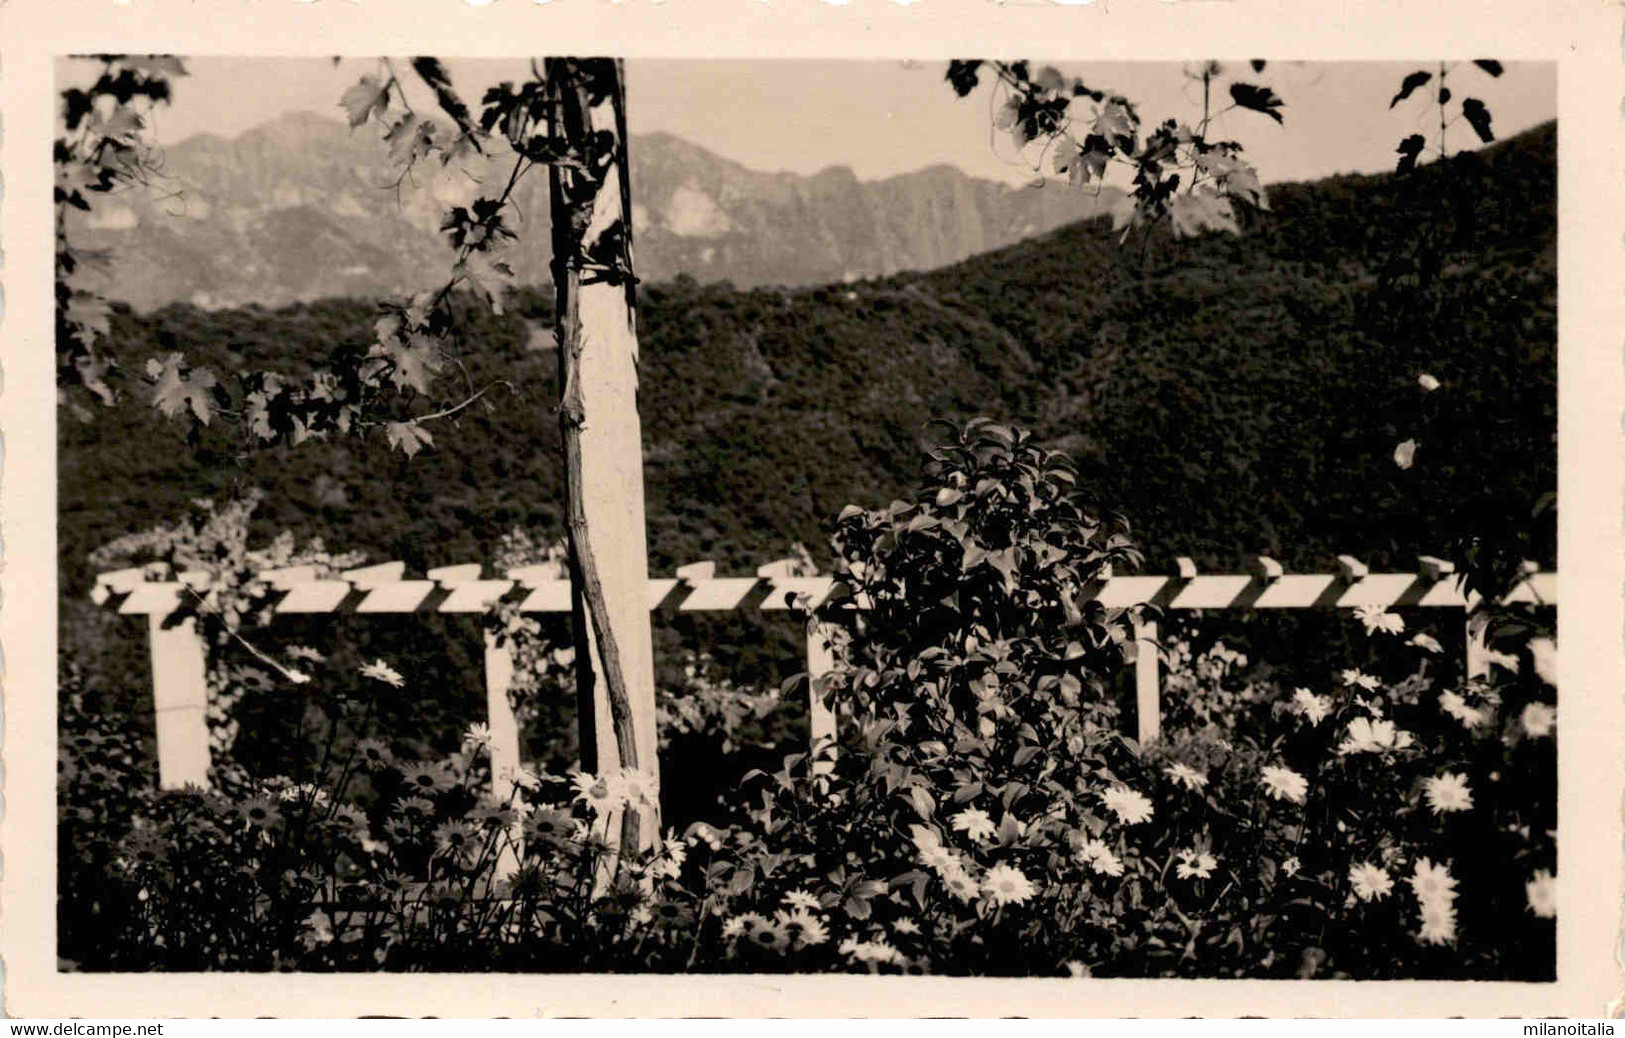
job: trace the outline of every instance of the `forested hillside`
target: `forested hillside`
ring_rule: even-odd
[[[640,290],[642,398],[651,566],[657,574],[702,557],[741,574],[805,541],[824,566],[822,524],[848,503],[873,506],[909,492],[929,419],[991,415],[1031,427],[1078,458],[1090,489],[1129,516],[1154,568],[1188,554],[1206,569],[1231,569],[1263,553],[1299,570],[1323,570],[1339,552],[1400,569],[1449,542],[1455,513],[1502,514],[1525,526],[1533,504],[1556,486],[1556,127],[1551,125],[1408,178],[1352,177],[1271,188],[1271,208],[1237,235],[1120,246],[1103,222],[1081,224],[941,270],[825,288],[736,290],[681,279]],[[85,421],[61,412],[59,491],[64,643],[120,622],[90,615],[88,552],[115,537],[177,517],[189,499],[259,486],[269,493],[258,519],[265,536],[280,529],[422,568],[489,558],[500,535],[516,526],[561,537],[562,494],[547,288],[524,290],[504,318],[478,317],[467,350],[474,383],[508,378],[517,391],[493,394],[498,409],[434,426],[435,445],[409,461],[376,440],[251,451],[237,429],[215,426],[193,447],[149,406],[142,383],[125,380],[120,404]],[[364,348],[378,311],[367,299],[338,299],[283,308],[206,312],[183,304],[113,321],[124,358],[180,349],[198,365],[301,368],[343,345]],[[1392,453],[1422,405],[1459,415],[1456,443],[1421,443],[1415,470],[1400,470]],[[1556,560],[1550,516],[1527,550],[1549,568]],[[1419,270],[1402,264],[1424,233],[1435,236]],[[1424,371],[1443,385],[1428,395],[1416,383]]]

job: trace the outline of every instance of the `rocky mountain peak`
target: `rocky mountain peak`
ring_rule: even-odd
[[[375,127],[355,129],[316,111],[290,112],[229,140],[208,134],[169,147],[161,190],[106,200],[77,229],[90,247],[110,249],[116,258],[107,292],[143,310],[178,300],[210,306],[277,305],[329,295],[383,295],[426,288],[445,276],[452,254],[437,230],[445,207],[465,203],[504,172],[497,157],[456,170],[425,162],[402,181]],[[702,281],[730,281],[739,286],[821,284],[941,266],[1097,214],[1100,200],[1068,190],[1014,189],[941,165],[879,181],[861,181],[848,166],[831,166],[811,176],[754,171],[667,132],[636,135],[630,147],[640,274],[653,282],[685,274]],[[546,176],[532,175],[515,197],[532,241],[546,241]],[[522,281],[546,280],[545,248],[509,257]]]

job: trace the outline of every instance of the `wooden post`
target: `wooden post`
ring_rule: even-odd
[[[1138,741],[1143,746],[1155,741],[1160,734],[1160,702],[1158,640],[1158,624],[1154,621],[1144,621],[1136,624],[1136,637],[1137,653],[1135,666],[1137,730]]]
[[[207,787],[210,761],[209,733],[206,717],[208,703],[205,646],[192,616],[166,627],[166,616],[156,613],[149,615],[150,648],[154,693],[155,724],[160,789],[178,789],[188,784]]]
[[[518,723],[509,698],[513,675],[512,654],[506,645],[497,645],[495,633],[488,630],[484,633],[485,645],[484,662],[487,698],[488,724],[491,734],[489,753],[492,774],[491,797],[499,803],[507,803],[514,790],[513,774],[521,764],[521,754]],[[518,870],[518,860],[511,850],[505,850],[498,860],[495,874],[497,878],[509,878]]]
[[[826,627],[809,618],[807,638],[807,652],[809,711],[809,751],[816,756],[824,746],[829,746],[828,755],[823,759],[815,759],[812,768],[813,774],[828,774],[834,771],[834,746],[837,738],[836,715],[823,702],[820,679],[833,671],[834,661]]]
[[[637,400],[638,348],[635,321],[623,67],[617,60],[552,58],[546,60],[550,134],[582,153],[598,153],[602,147],[599,131],[611,131],[611,151],[594,155],[591,168],[553,165],[550,170],[550,201],[561,379],[560,423],[565,445],[573,602],[578,643],[578,673],[583,705],[583,767],[600,773],[629,768],[640,771],[657,798],[658,778],[653,651],[646,586],[648,577],[641,434]],[[660,830],[657,807],[628,811],[620,823],[620,845],[629,851],[651,847]]]

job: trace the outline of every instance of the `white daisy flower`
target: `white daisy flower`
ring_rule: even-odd
[[[1540,702],[1530,702],[1524,709],[1520,717],[1520,722],[1527,733],[1533,737],[1541,737],[1550,735],[1555,727],[1556,717],[1555,708],[1548,704]]]
[[[1455,889],[1457,881],[1452,877],[1447,866],[1443,864],[1435,864],[1425,857],[1415,863],[1413,874],[1407,881],[1419,902],[1426,904],[1441,902],[1447,903],[1454,900],[1456,896]]]
[[[1018,869],[1013,866],[1000,864],[992,867],[987,872],[982,884],[982,889],[995,905],[1024,902],[1035,894],[1035,889],[1031,881]]]
[[[1368,902],[1385,898],[1392,891],[1393,882],[1386,870],[1369,862],[1362,862],[1350,867],[1348,877],[1354,893],[1360,900]]]
[[[1460,694],[1450,689],[1441,693],[1438,698],[1440,708],[1461,723],[1465,728],[1472,729],[1484,724],[1488,718],[1484,711],[1469,706]]]
[[[1337,752],[1341,755],[1357,752],[1382,752],[1409,747],[1414,742],[1410,733],[1399,731],[1391,721],[1382,720],[1374,721],[1359,716],[1350,722],[1345,740],[1339,746]]]
[[[627,799],[625,790],[617,777],[593,775],[592,773],[580,772],[571,776],[572,783],[576,791],[574,799],[585,803],[601,816],[625,804]]]
[[[405,681],[402,675],[379,658],[372,663],[364,665],[360,670],[362,676],[377,680],[396,688],[400,688],[404,686]]]
[[[1529,646],[1533,664],[1538,677],[1545,683],[1555,688],[1557,684],[1558,668],[1557,647],[1555,641],[1546,637],[1531,639]]]
[[[1206,786],[1208,780],[1206,776],[1185,764],[1181,762],[1177,762],[1164,769],[1165,774],[1173,781],[1180,784],[1193,791],[1199,791]]]
[[[821,907],[818,898],[803,889],[798,889],[786,893],[783,898],[783,903],[793,910],[803,910],[816,913]]]
[[[953,867],[940,872],[942,881],[949,892],[962,901],[971,901],[976,897],[979,889],[975,879],[964,866],[956,861]]]
[[[1356,669],[1346,669],[1341,672],[1340,677],[1345,686],[1358,686],[1372,692],[1380,687],[1380,679],[1365,674],[1361,671]]]
[[[536,772],[527,766],[517,765],[502,768],[498,774],[499,779],[510,782],[515,786],[528,792],[533,792],[540,787],[541,781]]]
[[[1542,869],[1534,872],[1532,878],[1526,884],[1526,892],[1529,910],[1539,917],[1546,918],[1555,918],[1557,913],[1557,897],[1556,878],[1550,871]]]
[[[971,839],[980,842],[994,835],[997,830],[989,815],[981,808],[968,808],[951,817],[950,821],[954,830],[967,833]]]
[[[1419,632],[1409,639],[1408,644],[1421,648],[1430,653],[1439,654],[1444,651],[1443,646],[1436,638],[1429,634]]]
[[[1365,627],[1368,635],[1382,633],[1397,635],[1404,631],[1404,620],[1396,614],[1383,608],[1370,606],[1355,607],[1355,615]]]
[[[1417,936],[1420,942],[1430,944],[1443,944],[1452,943],[1456,936],[1456,914],[1453,906],[1448,901],[1422,902],[1420,908],[1421,927]]]
[[[825,943],[829,937],[828,927],[821,918],[810,911],[798,908],[792,911],[778,913],[775,920],[793,937],[796,948],[804,948]]]
[[[1075,857],[1080,863],[1089,865],[1095,872],[1110,876],[1122,876],[1125,870],[1122,862],[1105,843],[1097,839],[1089,838],[1075,851]]]
[[[629,804],[639,804],[657,806],[658,799],[655,789],[653,776],[639,769],[623,768],[618,777],[618,786],[624,801]]]
[[[840,948],[857,961],[887,964],[901,964],[907,959],[896,949],[884,941],[876,940],[857,942],[850,939],[848,943],[844,943]]]
[[[1131,825],[1149,820],[1153,814],[1153,807],[1150,801],[1141,794],[1125,787],[1117,787],[1106,791],[1100,795],[1105,806],[1115,814],[1122,823]]]
[[[1496,650],[1486,648],[1482,652],[1481,658],[1485,663],[1501,667],[1511,673],[1519,673],[1519,662],[1516,656]]]
[[[1409,439],[1397,445],[1393,455],[1394,462],[1401,470],[1408,470],[1413,466],[1418,445],[1417,440]]]
[[[1331,701],[1327,698],[1313,694],[1306,688],[1299,688],[1294,690],[1292,702],[1296,710],[1312,725],[1317,725],[1329,715],[1332,707]]]
[[[1472,797],[1464,774],[1446,774],[1425,779],[1424,792],[1429,805],[1434,814],[1469,810],[1473,805]]]
[[[1296,772],[1283,766],[1266,766],[1261,773],[1261,782],[1268,794],[1275,799],[1301,804],[1305,802],[1308,787],[1306,778]]]
[[[1209,878],[1218,864],[1217,860],[1210,854],[1192,848],[1178,851],[1178,856],[1181,862],[1176,868],[1176,874],[1178,879]]]

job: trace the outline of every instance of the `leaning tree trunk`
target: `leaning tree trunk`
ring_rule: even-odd
[[[640,423],[637,402],[638,352],[635,323],[623,66],[618,60],[547,59],[550,137],[567,145],[569,161],[551,167],[550,199],[561,385],[560,418],[566,461],[568,520],[583,770],[605,775],[626,767],[642,772],[655,800],[658,796],[653,654],[647,593],[647,554]],[[619,822],[620,846],[630,852],[650,847],[659,832],[658,807],[622,811]]]

